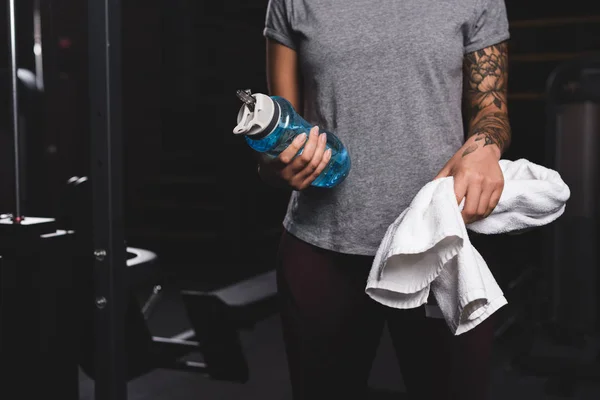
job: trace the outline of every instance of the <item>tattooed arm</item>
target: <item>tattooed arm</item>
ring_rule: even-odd
[[[464,150],[463,157],[475,151],[480,147],[493,146],[497,147],[500,156],[508,148],[511,138],[511,131],[508,117],[507,104],[508,55],[506,41],[466,55],[464,62],[464,91],[463,104],[468,138],[474,137],[474,141]]]
[[[458,203],[465,202],[462,214],[465,223],[470,223],[486,217],[491,213],[498,203],[504,186],[504,177],[498,162],[510,143],[511,133],[507,110],[507,43],[502,43],[468,54],[464,59],[464,82],[465,92],[463,98],[467,136],[466,142],[446,164],[435,178],[454,176],[454,189]]]

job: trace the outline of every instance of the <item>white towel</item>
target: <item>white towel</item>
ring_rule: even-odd
[[[472,329],[508,302],[482,257],[469,241],[467,229],[484,234],[495,234],[519,231],[548,224],[558,218],[564,211],[570,192],[558,173],[523,159],[515,161],[501,160],[500,164],[505,180],[504,189],[498,204],[491,215],[485,219],[465,226],[454,193],[453,177],[442,178],[428,183],[417,194],[410,205],[388,229],[375,257],[366,288],[366,293],[375,300],[387,306],[404,309],[418,307],[426,303],[431,289],[442,314],[453,334],[458,335]]]

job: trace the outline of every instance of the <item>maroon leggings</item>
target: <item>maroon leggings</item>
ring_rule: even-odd
[[[281,241],[278,259],[278,288],[281,301],[283,329],[294,400],[347,399],[366,399],[368,378],[385,322],[387,322],[405,385],[411,399],[436,400],[487,400],[493,335],[493,321],[489,318],[473,330],[458,336],[452,335],[444,320],[427,318],[423,309],[401,310],[385,307],[371,300],[365,293],[366,281],[373,257],[342,254],[318,248],[284,232]]]

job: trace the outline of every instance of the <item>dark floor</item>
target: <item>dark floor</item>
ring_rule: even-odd
[[[221,399],[226,400],[283,400],[291,398],[278,315],[274,315],[256,324],[253,330],[241,332],[242,343],[250,368],[250,380],[244,384],[215,381],[198,374],[168,370],[155,370],[130,382],[128,388],[129,400],[194,400],[198,399],[215,400]],[[496,351],[491,400],[518,400],[563,399],[600,400],[600,382],[593,379],[566,386],[566,392],[559,396],[560,389],[565,389],[556,381],[541,377],[526,376],[513,368],[509,368],[508,356],[511,352],[506,343],[500,341]],[[394,358],[390,340],[386,333],[383,338],[370,378],[371,396],[372,400],[405,399],[400,372]],[[149,326],[154,335],[171,337],[189,329],[183,305],[173,291],[166,294],[150,320]],[[80,400],[94,399],[93,382],[80,373]],[[579,350],[577,356],[582,359],[589,359],[598,354],[598,344],[594,342]],[[535,341],[534,350],[542,355],[550,355],[550,348],[539,338]],[[598,373],[597,363],[594,371],[590,368],[584,369],[586,373]],[[568,354],[573,355],[573,350],[569,350]]]

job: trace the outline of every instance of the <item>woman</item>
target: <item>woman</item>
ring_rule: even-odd
[[[353,168],[344,182],[333,189],[320,189],[309,186],[329,160],[323,136],[314,128],[307,137],[299,137],[274,161],[261,160],[258,171],[265,181],[293,189],[284,225],[285,231],[280,245],[278,281],[282,305],[282,321],[294,399],[366,398],[367,380],[385,321],[389,328],[406,387],[412,399],[487,399],[493,327],[491,318],[469,332],[454,338],[443,320],[426,318],[424,309],[400,310],[383,307],[368,298],[364,291],[369,268],[387,228],[409,204],[418,190],[432,178],[454,176],[457,201],[466,200],[462,218],[468,223],[488,216],[499,201],[504,181],[498,162],[510,139],[506,95],[508,26],[504,0],[270,0],[266,20],[268,82],[270,94],[285,97],[309,122],[336,133],[349,151]],[[300,157],[294,157],[302,145],[306,148]]]

